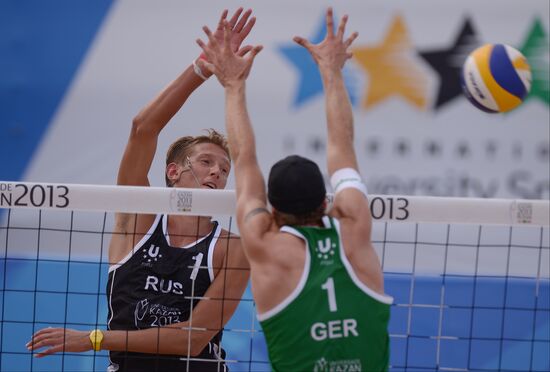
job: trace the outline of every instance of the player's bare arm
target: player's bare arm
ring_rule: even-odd
[[[261,254],[255,241],[260,240],[265,233],[272,227],[272,217],[266,213],[254,213],[251,217],[250,212],[266,209],[267,203],[264,180],[257,161],[254,135],[246,105],[245,84],[255,57],[261,50],[263,46],[256,46],[247,51],[235,53],[229,46],[229,25],[225,23],[225,37],[223,42],[218,42],[207,27],[203,28],[208,38],[208,43],[197,40],[208,59],[209,63],[201,61],[201,66],[214,73],[226,91],[226,125],[230,148],[234,162],[237,196],[237,218],[242,236],[250,243],[246,245],[247,256],[253,259],[255,254]]]
[[[345,34],[348,16],[344,15],[341,20],[336,31],[334,26],[333,11],[329,8],[326,15],[327,34],[324,40],[318,44],[313,44],[301,37],[295,37],[294,40],[308,50],[318,65],[324,87],[327,123],[327,167],[335,195],[334,203],[330,215],[341,220],[346,253],[364,282],[378,292],[383,293],[383,280],[378,258],[371,243],[371,233],[372,219],[368,205],[366,188],[358,172],[358,165],[353,143],[354,135],[352,107],[345,86],[342,71],[345,64],[352,56],[349,50],[353,42],[359,35],[355,32],[346,38]]]
[[[189,65],[179,76],[166,87],[148,104],[139,112],[133,120],[129,137],[119,168],[117,180],[117,185],[149,186],[148,174],[157,149],[158,136],[163,129],[186,102],[189,97],[205,80],[195,71],[195,66]],[[116,214],[116,232],[114,233],[127,240],[123,243],[117,242],[111,244],[109,251],[109,259],[111,263],[116,263],[123,259],[148,230],[156,217],[152,215],[126,215]],[[238,8],[229,20],[227,20],[228,10],[223,10],[212,38],[222,40],[224,33],[223,24],[227,23],[230,29],[229,42],[232,49],[238,51],[242,43],[252,29],[255,23],[255,17],[251,17],[252,9],[243,12],[243,8]],[[209,77],[212,73],[203,69],[198,72],[205,77]],[[243,47],[244,52],[250,47]]]
[[[103,331],[104,338],[102,344],[102,350],[184,355],[196,356],[207,346],[209,341],[223,328],[233,315],[246,288],[249,276],[249,266],[241,246],[241,242],[238,236],[229,234],[225,230],[218,243],[225,247],[216,247],[224,252],[222,256],[222,267],[218,266],[216,278],[210,286],[204,297],[193,310],[189,320],[185,322],[176,323],[160,328],[153,328],[136,331]],[[93,349],[89,336],[90,332],[61,328],[45,328],[35,333],[27,345],[30,351],[46,348],[35,356],[42,357],[59,352],[81,352]]]

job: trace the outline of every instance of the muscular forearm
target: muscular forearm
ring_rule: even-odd
[[[156,97],[145,107],[141,111],[135,118],[134,122],[138,127],[138,129],[152,131],[160,132],[163,128],[179,110],[194,90],[198,88],[203,82],[202,78],[196,75],[192,66],[190,66],[173,81]]]
[[[155,354],[163,354],[188,355],[195,356],[199,354],[208,342],[199,342],[199,339],[203,339],[210,340],[219,330],[209,330],[194,328],[190,330],[186,322],[178,325],[178,327],[170,326],[133,331],[104,331],[104,337],[101,348],[105,350],[135,352]]]
[[[320,70],[325,91],[325,97],[327,121],[328,141],[328,168],[329,174],[342,167],[357,167],[355,156],[353,149],[353,139],[354,135],[352,106],[345,86],[342,71],[326,68],[321,68]]]
[[[225,90],[226,128],[227,126],[228,138],[232,156],[236,164],[242,157],[251,156],[255,156],[255,140],[246,105],[245,84],[244,80],[227,86]]]

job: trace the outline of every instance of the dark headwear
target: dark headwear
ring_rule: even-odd
[[[312,211],[319,207],[325,199],[326,191],[324,180],[319,168],[315,162],[297,155],[291,155],[279,161],[272,166],[269,176],[268,183],[268,199],[272,206],[280,212],[292,214],[304,214]]]

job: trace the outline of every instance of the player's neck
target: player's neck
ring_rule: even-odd
[[[182,246],[207,235],[212,231],[212,224],[211,217],[205,216],[200,217],[194,216],[178,216],[172,215],[168,217],[167,226],[167,232],[171,239],[171,245],[178,246]]]

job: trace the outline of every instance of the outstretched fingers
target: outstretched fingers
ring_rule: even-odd
[[[332,7],[329,7],[327,10],[326,18],[327,32],[327,36],[333,36],[334,34],[334,27],[333,12]]]
[[[27,350],[34,350],[50,346],[56,346],[60,343],[62,347],[64,343],[65,334],[63,330],[63,332],[57,328],[46,328],[37,332],[33,335],[31,340],[26,344]],[[47,355],[57,351],[51,351],[51,353],[49,348],[48,350],[42,352],[41,354]]]
[[[242,47],[237,51],[237,55],[240,57],[243,57],[249,52],[253,49],[253,46],[249,45],[245,45],[247,46]]]
[[[210,45],[215,48],[218,46],[217,40],[216,39],[211,31],[207,26],[203,26],[203,30],[207,36],[209,40]],[[224,26],[224,25],[226,22],[227,21],[223,21],[222,24],[222,30]]]
[[[304,38],[299,36],[295,36],[293,39],[293,41],[305,48],[310,52],[313,45],[308,40]]]
[[[220,30],[220,32],[223,28],[223,22],[225,21],[228,14],[228,10],[226,8],[222,13],[222,14],[218,22],[217,26],[217,30]]]
[[[197,41],[196,42],[203,51],[204,54],[208,60],[212,60],[213,56],[211,49],[209,48],[207,44],[206,44],[199,38],[195,40]],[[201,58],[199,58],[197,62],[197,64],[203,59]]]
[[[250,52],[247,56],[246,58],[252,63],[257,55],[260,53],[263,48],[263,46],[262,45],[258,45],[253,47]]]
[[[237,23],[241,14],[243,10],[242,6],[241,8],[240,6],[235,12],[229,21],[229,23],[231,27],[231,29],[233,29]],[[245,17],[248,18],[249,14],[250,16],[251,10],[250,12],[247,16],[245,12]]]
[[[256,21],[256,17],[252,17],[241,30],[239,35],[240,35],[241,40],[244,40],[248,35],[252,29]]]
[[[348,15],[344,15],[342,18],[338,27],[337,35],[336,36],[338,40],[343,40],[345,29],[348,19]]]
[[[224,27],[224,44],[223,46],[226,52],[226,53],[231,51],[231,42],[232,32],[231,25],[227,22],[225,22]]]
[[[358,36],[358,32],[353,32],[352,35],[351,35],[345,40],[344,44],[346,48],[348,48]]]
[[[237,33],[241,32],[248,20],[252,12],[252,9],[248,9],[242,16],[238,21],[236,25],[233,27],[233,31]]]
[[[40,352],[33,354],[37,358],[41,358],[45,356],[65,351],[65,346],[63,342],[59,343],[61,344],[52,345],[52,347],[50,347]]]

